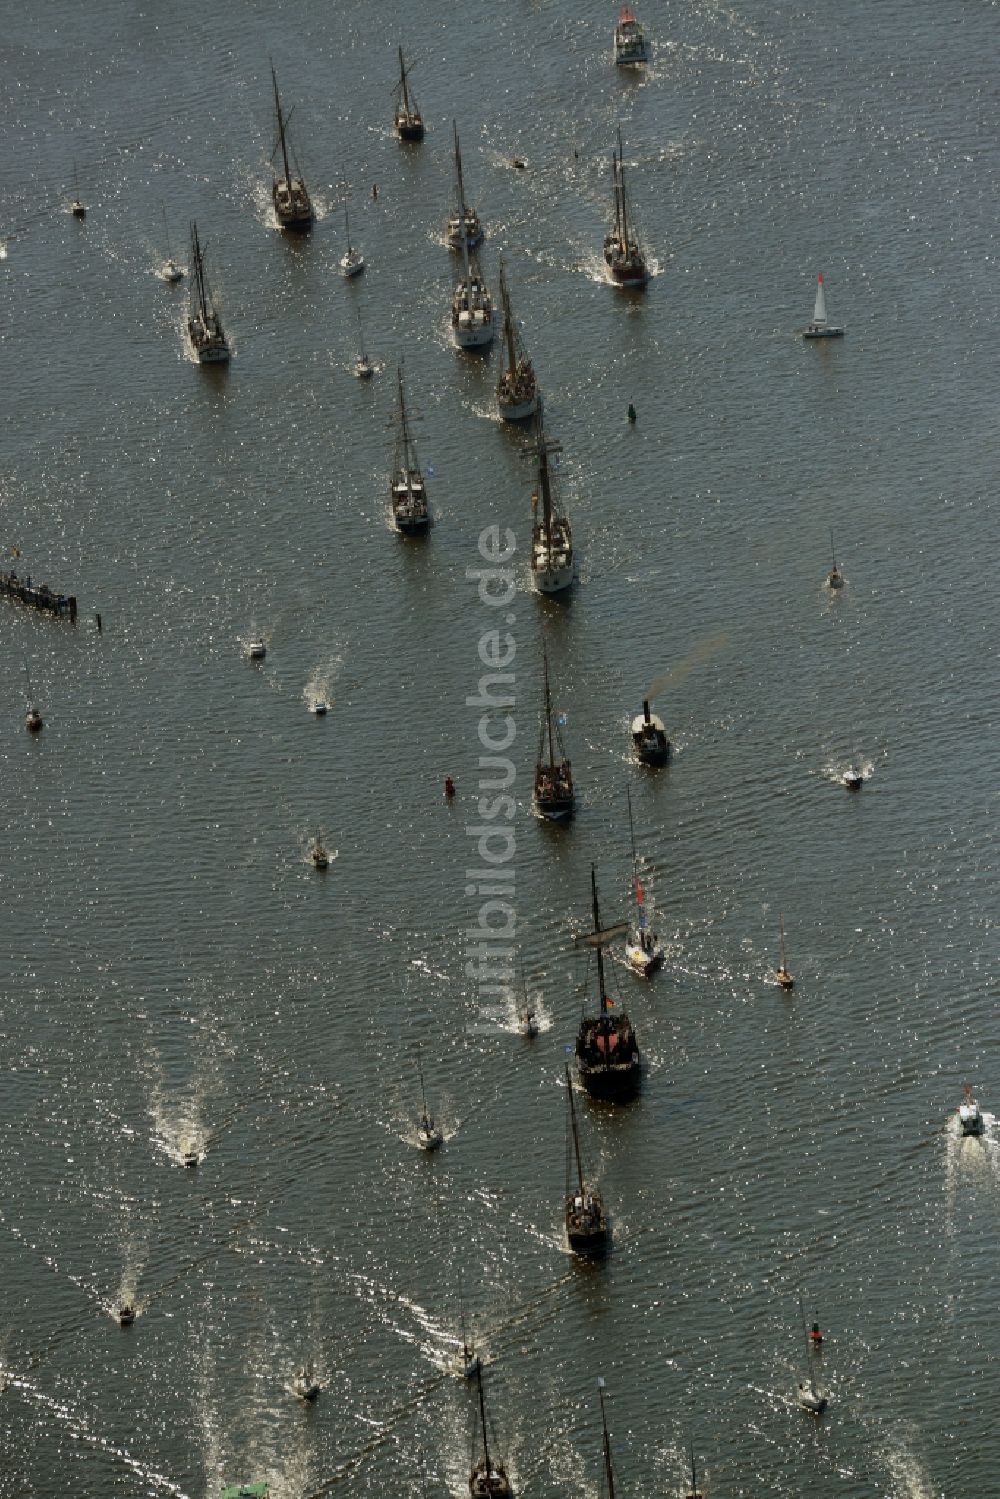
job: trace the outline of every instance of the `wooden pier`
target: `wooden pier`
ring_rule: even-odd
[[[0,595],[34,608],[60,616],[67,616],[74,624],[77,617],[77,601],[75,596],[52,592],[47,584],[37,585],[32,584],[30,575],[22,579],[16,572],[0,572]]]

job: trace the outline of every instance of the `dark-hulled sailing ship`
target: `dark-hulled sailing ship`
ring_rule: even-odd
[[[408,81],[409,70],[405,64],[402,46],[398,50],[400,77],[396,87],[397,99],[394,121],[396,132],[401,140],[409,142],[419,142],[423,140],[425,132],[424,122],[415,98],[409,90]]]
[[[591,868],[593,931],[580,939],[596,949],[600,1007],[597,1016],[582,1016],[575,1049],[579,1078],[590,1096],[608,1101],[623,1102],[635,1097],[641,1085],[641,1060],[634,1029],[627,1014],[616,1010],[606,993],[603,950],[604,946],[627,930],[627,922],[605,929],[601,927],[595,868]]]
[[[619,129],[617,152],[613,152],[614,223],[604,242],[604,257],[612,279],[616,284],[627,288],[640,289],[645,287],[650,277],[647,260],[635,232],[634,222],[630,221],[630,212],[625,183],[621,134]]]
[[[565,1224],[568,1241],[575,1253],[586,1255],[605,1254],[610,1246],[610,1228],[600,1192],[597,1188],[587,1183],[583,1173],[572,1081],[568,1066],[565,1070],[569,1114],[570,1138],[567,1143],[567,1190],[565,1202]]]
[[[480,1363],[476,1371],[479,1412],[482,1441],[482,1455],[473,1465],[470,1473],[469,1488],[471,1499],[513,1499],[513,1490],[506,1469],[491,1453],[489,1447],[483,1384],[482,1368]]]
[[[284,176],[274,175],[272,185],[272,199],[275,213],[279,224],[282,228],[297,231],[309,230],[314,222],[314,212],[311,199],[300,171],[295,176],[290,165],[286,132],[288,120],[283,111],[279,95],[275,71],[272,64],[272,76],[277,134],[276,150],[280,146]]]
[[[503,318],[505,362],[498,379],[497,392],[498,407],[501,418],[507,421],[524,420],[534,415],[539,406],[539,394],[535,372],[519,338],[512,313],[504,265],[501,261],[499,279]]]
[[[419,465],[414,441],[410,431],[405,402],[401,367],[397,367],[398,413],[397,433],[390,490],[394,522],[398,530],[405,535],[423,535],[429,530],[430,521],[424,479]]]
[[[558,725],[553,722],[547,655],[543,640],[543,691],[544,697],[539,746],[534,779],[533,805],[537,815],[546,820],[563,821],[573,816],[575,800],[571,763],[566,756]]]

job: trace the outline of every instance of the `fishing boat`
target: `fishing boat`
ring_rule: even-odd
[[[188,333],[193,348],[200,364],[229,362],[230,352],[220,318],[210,294],[204,267],[204,252],[201,247],[196,224],[191,222],[191,263],[193,271],[193,305],[188,321]]]
[[[622,6],[614,32],[614,60],[617,65],[636,65],[648,63],[648,48],[644,32],[633,11],[627,6]]]
[[[983,1117],[973,1093],[971,1085],[966,1085],[964,1089],[963,1101],[958,1108],[958,1115],[961,1132],[963,1136],[981,1136],[984,1132],[984,1122]]]
[[[779,915],[780,937],[780,963],[774,974],[775,981],[784,989],[789,990],[794,987],[794,977],[787,968],[785,948],[785,936],[783,922],[783,916]]]
[[[390,493],[394,522],[400,533],[409,536],[426,534],[430,524],[425,485],[408,421],[403,387],[401,366],[397,366],[398,420]]]
[[[830,325],[828,321],[825,294],[825,287],[823,273],[817,275],[817,287],[812,320],[803,331],[803,338],[812,339],[840,337],[844,335],[844,328]]]
[[[307,1403],[314,1403],[322,1388],[308,1367],[302,1367],[297,1370],[292,1382],[292,1391],[296,1397]]]
[[[352,279],[363,271],[365,267],[365,261],[362,252],[352,245],[350,234],[348,208],[345,201],[345,224],[346,250],[339,263],[342,275],[347,279]]]
[[[488,1441],[487,1420],[484,1396],[482,1367],[478,1365],[476,1373],[479,1415],[482,1443],[482,1455],[474,1464],[470,1472],[469,1483],[470,1499],[513,1499],[513,1490],[505,1466],[491,1455]]]
[[[354,372],[357,378],[364,380],[371,378],[374,372],[372,364],[368,358],[364,347],[360,308],[357,310],[359,342],[359,351],[354,364]]]
[[[539,405],[539,395],[535,371],[522,346],[512,313],[504,266],[501,261],[499,278],[503,323],[504,345],[506,359],[498,380],[497,397],[500,416],[505,421],[518,421],[533,417]]]
[[[183,278],[186,270],[174,260],[171,247],[165,209],[165,205],[161,204],[167,257],[161,266],[159,272],[160,279],[168,284],[175,284]]]
[[[421,1113],[417,1129],[417,1138],[420,1148],[428,1152],[436,1150],[443,1142],[443,1134],[435,1122],[428,1108],[425,1093],[421,1056],[418,1047],[417,1052],[417,1063],[421,1097]]]
[[[830,531],[832,566],[826,577],[826,582],[828,587],[835,590],[843,587],[845,581],[842,573],[838,566],[835,553],[833,533],[831,527]]]
[[[535,450],[537,465],[537,482],[531,497],[533,521],[532,528],[531,571],[535,588],[548,596],[570,588],[575,579],[575,561],[569,517],[557,505],[549,459],[561,451],[561,443],[546,441],[542,410],[539,404]]]
[[[828,1406],[828,1398],[817,1386],[813,1364],[810,1355],[810,1343],[806,1325],[801,1296],[799,1302],[800,1318],[805,1347],[805,1356],[806,1378],[799,1381],[797,1392],[798,1403],[805,1410],[816,1415],[821,1414]]]
[[[318,834],[313,841],[310,851],[310,856],[314,867],[318,870],[325,871],[329,864],[329,854]]]
[[[580,1151],[578,1126],[573,1095],[573,1083],[567,1066],[565,1072],[568,1106],[569,1136],[567,1158],[567,1189],[565,1198],[564,1215],[567,1238],[572,1251],[582,1255],[602,1255],[609,1249],[611,1240],[610,1229],[601,1194],[597,1188],[585,1181]]]
[[[533,805],[536,815],[547,821],[564,821],[573,816],[575,800],[571,763],[565,754],[558,723],[553,723],[547,656],[543,640],[543,712],[540,729],[540,738],[534,778]]]
[[[617,151],[613,151],[614,218],[612,227],[604,240],[604,258],[612,280],[618,286],[634,289],[643,289],[651,278],[645,255],[635,232],[634,221],[630,221],[630,207],[626,189],[621,134],[619,129]]]
[[[457,131],[457,124],[453,119],[454,158],[456,178],[457,200],[457,210],[449,218],[447,228],[447,238],[450,248],[459,250],[464,246],[471,251],[483,242],[484,235],[483,229],[477,212],[468,205],[465,194],[464,179],[459,139]]]
[[[601,927],[596,880],[596,867],[591,868],[593,930],[579,939],[596,949],[598,983],[600,1003],[598,1016],[582,1016],[576,1040],[576,1060],[581,1083],[593,1097],[615,1102],[628,1101],[636,1095],[641,1085],[641,1059],[634,1030],[627,1013],[615,1011],[615,1005],[606,993],[603,950],[605,945],[627,931],[628,923],[619,923],[606,929]]]
[[[630,793],[627,789],[627,794],[632,861],[632,880],[636,906],[636,918],[627,931],[625,943],[625,956],[627,965],[636,973],[644,977],[651,977],[664,963],[665,951],[656,934],[648,927],[645,890],[639,876],[634,835]]]
[[[25,724],[27,730],[31,733],[38,733],[43,727],[43,718],[35,702],[26,660],[23,662],[27,685]]]
[[[704,1491],[699,1488],[697,1475],[693,1442],[690,1442],[689,1447],[690,1487],[685,1489],[683,1499],[705,1499]]]
[[[87,208],[80,196],[78,184],[76,162],[74,161],[73,169],[74,187],[74,196],[70,203],[70,210],[73,217],[81,220],[86,218]]]
[[[277,134],[278,138],[275,150],[280,146],[284,176],[273,175],[272,198],[275,214],[281,228],[296,231],[305,231],[311,228],[315,217],[312,202],[301,173],[294,175],[289,160],[287,137],[288,118],[282,109],[274,67],[271,66]]]
[[[840,779],[842,784],[848,789],[855,791],[860,789],[863,782],[863,775],[861,770],[855,765],[850,765],[843,773]]]
[[[633,749],[640,762],[646,765],[658,767],[666,763],[669,758],[671,746],[662,720],[656,715],[651,713],[649,699],[644,699],[642,705],[642,713],[631,721],[631,734]]]
[[[397,99],[394,122],[397,135],[401,140],[409,142],[418,142],[423,140],[425,132],[423,119],[414,97],[409,89],[408,82],[409,70],[405,64],[401,45],[398,50],[399,64],[399,81],[396,87]]]

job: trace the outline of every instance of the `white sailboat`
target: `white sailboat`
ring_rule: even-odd
[[[645,889],[640,879],[637,865],[630,792],[627,788],[628,809],[632,858],[632,873],[634,894],[636,903],[636,918],[634,924],[630,924],[626,935],[625,950],[626,962],[633,971],[644,977],[651,977],[664,962],[665,951],[656,933],[650,930],[647,917]]]
[[[355,277],[365,269],[365,261],[362,252],[352,245],[350,235],[348,207],[345,201],[345,232],[347,243],[347,248],[339,263],[342,275],[348,279]]]
[[[364,380],[371,378],[374,372],[372,364],[368,358],[364,347],[360,308],[357,309],[359,351],[354,364],[354,372],[357,378]]]
[[[780,933],[780,965],[775,971],[774,978],[778,985],[787,990],[791,990],[794,986],[794,978],[787,967],[785,949],[785,936],[783,922],[783,916],[779,915]]]
[[[170,242],[165,209],[165,205],[161,204],[161,209],[163,220],[167,257],[160,268],[159,275],[161,280],[168,284],[175,284],[185,276],[185,269],[176,263],[173,257]]]
[[[817,287],[812,321],[808,325],[803,332],[803,337],[812,339],[844,336],[844,328],[830,325],[828,321],[825,294],[825,287],[823,274],[819,273],[817,277]]]
[[[817,1385],[811,1357],[811,1347],[806,1325],[801,1296],[799,1302],[800,1317],[805,1347],[807,1378],[799,1381],[797,1395],[799,1405],[812,1414],[820,1415],[827,1409],[828,1397],[820,1391]]]

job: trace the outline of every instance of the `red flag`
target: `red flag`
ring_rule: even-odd
[[[615,1001],[606,995],[604,997],[604,1005],[609,1009],[615,1007]]]
[[[645,899],[644,889],[638,877],[635,878],[635,891],[636,899],[639,904],[643,904]]]

